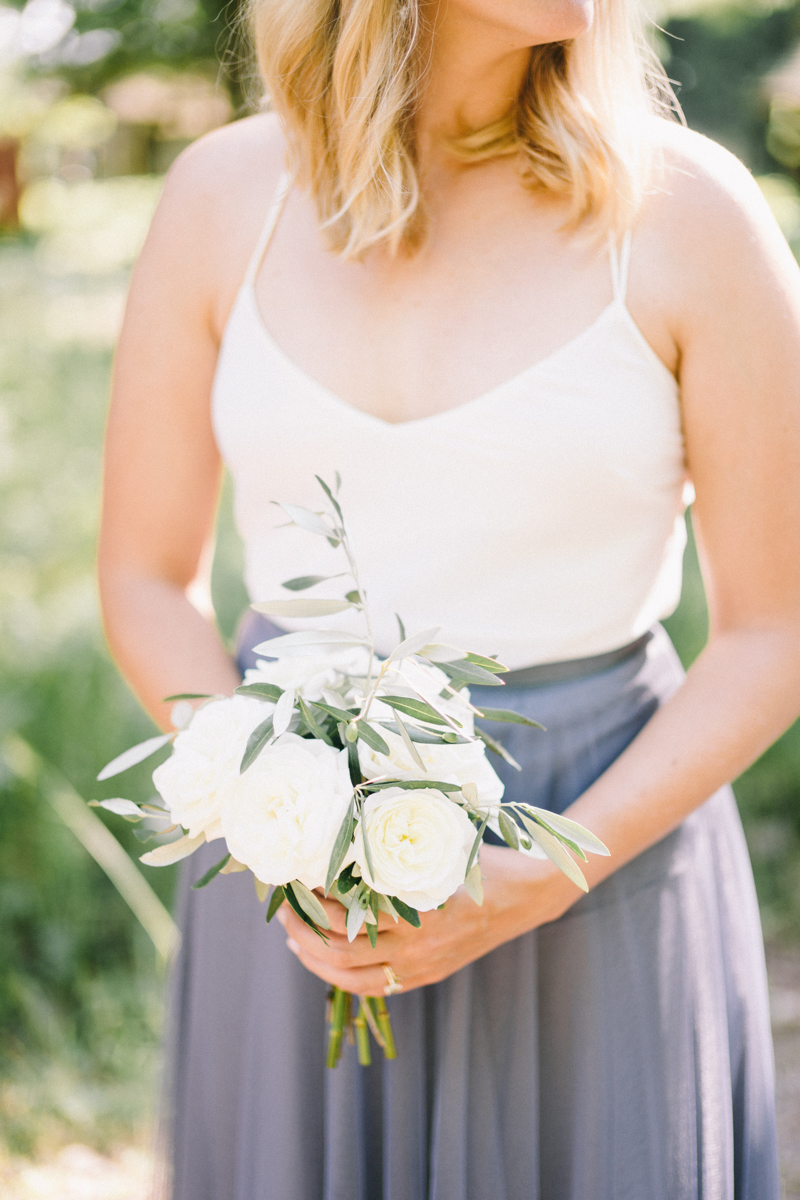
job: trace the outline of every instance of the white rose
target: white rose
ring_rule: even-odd
[[[473,742],[458,744],[431,744],[414,742],[415,746],[430,779],[460,785],[475,783],[481,804],[498,803],[504,794],[504,785],[486,758],[483,742]],[[358,743],[360,764],[363,775],[369,779],[386,776],[403,779],[420,779],[420,768],[413,760],[402,738],[382,727],[379,731],[391,749],[388,756],[369,748],[361,739]]]
[[[362,647],[347,647],[329,652],[322,648],[315,655],[282,658],[272,662],[257,660],[256,667],[245,671],[244,683],[266,682],[273,684],[284,690],[293,689],[307,701],[321,700],[325,691],[339,687],[347,675],[365,675],[368,664],[368,652]],[[338,697],[338,705],[342,707],[342,699]]]
[[[279,885],[297,878],[311,889],[324,885],[335,840],[351,799],[353,790],[348,769],[346,750],[338,751],[319,740],[306,739],[287,733],[262,751],[250,768],[228,789],[222,811],[222,826],[228,847],[234,858],[245,865],[265,884]]]
[[[372,794],[365,800],[362,818],[366,823],[368,842],[375,875],[373,880],[367,865],[360,823],[356,835],[352,854],[366,882],[378,892],[397,898],[420,911],[435,909],[450,897],[464,881],[468,858],[477,831],[462,808],[434,789],[407,790],[398,788],[386,788]]]
[[[170,811],[173,821],[187,829],[191,838],[204,833],[208,841],[223,836],[220,821],[221,804],[226,791],[237,778],[248,738],[255,727],[268,716],[274,707],[270,704],[240,696],[212,701],[196,711],[187,729],[178,734],[173,744],[173,753],[153,774],[153,782]]]

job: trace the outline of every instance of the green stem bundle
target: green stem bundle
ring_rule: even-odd
[[[342,1053],[345,1034],[351,1024],[357,1049],[359,1063],[364,1066],[370,1065],[371,1055],[369,1036],[370,1030],[387,1059],[394,1059],[397,1054],[388,1008],[383,997],[358,996],[358,1012],[352,1017],[352,994],[335,987],[328,994],[327,1018],[329,1026],[326,1067],[336,1068]]]

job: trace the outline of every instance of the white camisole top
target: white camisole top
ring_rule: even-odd
[[[337,469],[343,479],[340,497],[370,604],[378,652],[386,654],[398,641],[397,612],[409,633],[440,625],[440,639],[479,653],[495,655],[511,668],[600,654],[632,641],[676,607],[680,594],[685,533],[683,497],[686,473],[677,382],[637,328],[625,304],[630,235],[609,250],[614,299],[589,327],[548,356],[469,402],[433,415],[394,425],[350,406],[294,363],[270,336],[257,307],[253,284],[289,187],[282,180],[224,331],[213,388],[212,409],[215,435],[234,484],[236,522],[244,543],[246,584],[252,601],[292,597],[281,582],[301,574],[333,575],[346,569],[345,557],[321,538],[286,524],[287,518],[271,501],[285,501],[320,510],[324,499],[314,474],[332,483]],[[312,621],[281,619],[285,629],[321,627],[361,630],[361,615],[350,612]],[[339,598],[354,585],[346,578],[319,584],[303,595]]]

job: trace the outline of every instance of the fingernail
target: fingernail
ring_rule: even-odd
[[[299,946],[293,938],[289,938],[286,943],[289,949],[295,954],[299,954]]]

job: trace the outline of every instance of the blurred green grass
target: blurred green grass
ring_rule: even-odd
[[[113,343],[122,310],[133,243],[126,228],[126,247],[116,267],[112,255],[96,273],[75,274],[73,241],[66,267],[46,239],[21,236],[0,240],[0,578],[0,737],[17,732],[86,799],[117,795],[119,780],[96,783],[97,770],[122,749],[152,733],[152,726],[110,661],[100,627],[93,570],[102,466],[100,456]],[[0,755],[0,1127],[0,1139],[13,1153],[30,1153],[73,1136],[101,1146],[138,1135],[156,1096],[163,982],[151,943],[110,881],[58,817],[41,790],[18,777]],[[246,600],[241,579],[241,561],[226,490],[220,508],[220,539],[213,572],[213,590],[221,631],[230,639]],[[152,760],[125,775],[123,794],[142,801],[152,795]],[[175,869],[141,870],[166,905],[171,903]],[[143,850],[128,824],[102,813],[102,819],[135,859]],[[141,206],[141,189],[130,189],[142,236],[150,213]]]

